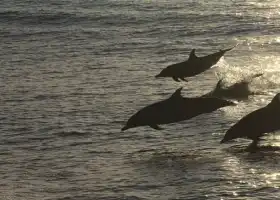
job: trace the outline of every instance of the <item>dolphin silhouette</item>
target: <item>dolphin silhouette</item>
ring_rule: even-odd
[[[188,60],[178,63],[170,65],[163,69],[159,74],[155,76],[156,78],[163,77],[172,77],[175,81],[179,82],[180,80],[179,79],[186,81],[185,77],[190,77],[195,76],[209,69],[218,62],[223,55],[228,51],[232,50],[235,46],[234,47],[218,51],[218,52],[205,56],[199,57],[195,55],[195,49],[192,49],[189,55],[189,56]]]
[[[203,95],[201,96],[204,97],[212,97],[223,98],[241,100],[247,100],[251,94],[252,95],[264,94],[260,92],[254,92],[249,89],[249,85],[253,80],[254,78],[259,77],[263,75],[261,72],[250,77],[248,77],[228,87],[223,87],[223,79],[220,79],[217,83],[215,88],[211,91],[210,92]]]
[[[234,125],[227,131],[224,137],[221,141],[220,143],[224,143],[237,138],[245,138],[253,140],[252,144],[252,147],[256,147],[262,136],[266,133],[274,132],[275,131],[280,130],[280,93],[279,93],[274,96],[274,97],[270,103],[266,106],[250,113],[242,118]]]
[[[192,98],[188,98],[182,97],[181,93],[182,87],[174,92],[170,97],[164,100],[150,105],[143,108],[131,117],[128,120],[125,126],[121,130],[123,131],[132,128],[140,126],[149,126],[157,130],[163,130],[158,124],[166,124],[173,123],[189,119],[204,113],[209,113],[218,109],[225,106],[236,105],[232,102],[227,100],[220,99],[213,97],[208,97],[204,98],[200,97]]]

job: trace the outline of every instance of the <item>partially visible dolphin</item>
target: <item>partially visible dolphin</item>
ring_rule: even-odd
[[[199,57],[195,55],[195,49],[192,49],[189,55],[189,57],[186,61],[170,65],[163,69],[159,74],[155,76],[156,78],[161,77],[172,77],[175,81],[179,82],[180,80],[179,79],[186,81],[185,77],[190,77],[195,76],[209,69],[218,62],[223,55],[228,51],[232,50],[235,46],[234,47],[222,50],[218,52],[205,56]]]
[[[254,92],[249,89],[249,85],[253,80],[254,78],[259,77],[263,75],[261,72],[250,77],[244,79],[239,82],[235,83],[232,85],[228,87],[223,87],[222,83],[223,79],[220,79],[217,83],[215,88],[211,92],[207,93],[204,95],[201,96],[204,97],[213,97],[230,99],[243,100],[247,100],[251,94],[252,95],[264,94],[260,92]]]
[[[245,116],[241,119],[227,131],[224,137],[221,141],[220,143],[224,143],[237,138],[245,138],[253,140],[251,147],[256,147],[262,136],[266,133],[274,132],[280,130],[280,93],[279,93],[274,96],[274,97],[270,103],[266,106],[257,110],[256,110]]]
[[[131,117],[128,120],[125,126],[121,130],[123,131],[132,128],[140,126],[149,126],[157,130],[163,129],[157,125],[162,124],[166,124],[173,123],[189,119],[204,113],[209,113],[218,109],[225,106],[236,105],[233,102],[226,100],[219,99],[214,97],[208,97],[204,98],[200,97],[192,98],[188,98],[182,97],[181,93],[182,87],[174,92],[168,99],[155,103],[143,108]]]

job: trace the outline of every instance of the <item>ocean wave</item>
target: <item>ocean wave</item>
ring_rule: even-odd
[[[0,22],[5,23],[14,23],[18,22],[22,24],[36,25],[39,24],[59,24],[69,22],[74,23],[72,22],[78,21],[76,20],[81,21],[87,17],[79,16],[75,14],[64,12],[49,13],[47,12],[33,12],[35,13],[24,11],[3,11],[1,12],[0,13]]]
[[[226,35],[247,34],[264,30],[269,31],[275,28],[275,24],[272,22],[268,23],[267,18],[260,16],[253,16],[249,13],[245,13],[240,16],[235,13],[215,13],[211,12],[201,13],[195,13],[190,11],[182,12],[185,10],[175,11],[172,9],[165,10],[164,12],[158,10],[154,11],[137,11],[137,8],[134,8],[130,11],[111,9],[106,12],[96,12],[93,10],[88,12],[66,11],[68,10],[42,11],[31,12],[26,10],[20,11],[10,10],[4,11],[0,11],[0,22],[8,24],[32,25],[59,25],[59,27],[47,29],[48,30],[29,30],[25,31],[14,30],[15,34],[13,34],[13,30],[4,29],[0,32],[2,37],[9,37],[12,35],[31,35],[62,34],[71,30],[73,33],[73,29],[72,25],[89,25],[97,28],[97,30],[89,29],[91,30],[77,29],[79,32],[94,38],[104,38],[108,33],[103,32],[97,27],[109,27],[111,32],[116,27],[121,27],[125,26],[135,34],[143,35],[151,37],[161,35],[170,34],[170,31],[174,32],[178,32],[179,36],[220,35]],[[205,23],[209,28],[210,29],[205,29]],[[231,25],[224,25],[230,21]],[[117,28],[117,32],[123,32]],[[173,23],[173,27],[169,25]],[[258,26],[255,25],[259,22]],[[234,27],[230,29],[229,27]]]
[[[21,39],[25,37],[36,36],[40,37],[41,36],[45,37],[47,35],[56,35],[65,34],[65,31],[61,30],[50,30],[46,31],[41,29],[39,30],[35,30],[30,29],[26,30],[20,30],[22,31],[16,30],[0,30],[0,37],[3,38],[10,38],[12,37],[14,39]],[[1,18],[0,20],[1,22]]]
[[[58,132],[54,134],[61,137],[73,137],[80,136],[84,136],[88,134],[89,134],[89,133],[77,131],[60,131],[62,132]]]
[[[42,100],[53,99],[57,99],[62,97],[62,95],[56,94],[41,94],[36,96],[35,95],[34,100]]]
[[[103,195],[99,197],[95,197],[96,200],[104,200],[102,199],[111,200],[121,200],[119,199],[126,200],[146,200],[146,198],[141,197],[141,198],[136,196],[130,195],[123,195],[109,196],[105,196]]]
[[[107,25],[114,24],[133,23],[136,21],[140,22],[141,21],[145,22],[146,17],[140,19],[134,16],[133,13],[129,13],[125,14],[121,12],[113,12],[103,13],[93,12],[87,13],[60,11],[53,12],[39,11],[35,12],[25,11],[21,11],[10,10],[6,11],[0,11],[0,22],[5,23],[19,23],[25,25],[42,25],[65,24],[63,25],[72,24],[78,24],[87,22],[92,23],[100,22]]]

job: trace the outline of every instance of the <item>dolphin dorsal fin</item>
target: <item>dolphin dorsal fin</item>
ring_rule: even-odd
[[[197,49],[192,49],[189,55],[189,60],[191,60],[198,57],[195,55],[195,50]]]
[[[174,98],[181,97],[181,92],[183,88],[184,87],[181,87],[175,91],[172,95],[171,98]]]

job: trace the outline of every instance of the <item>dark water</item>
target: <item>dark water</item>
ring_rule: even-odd
[[[59,199],[63,200],[112,199],[138,200],[159,199],[163,200],[172,199],[280,199],[280,176],[279,165],[280,151],[276,148],[266,148],[256,153],[243,152],[249,141],[244,140],[226,145],[219,144],[224,132],[241,117],[255,109],[267,104],[279,90],[280,59],[279,55],[280,35],[279,1],[228,1],[188,1],[176,0],[172,1],[158,0],[143,1],[109,0],[58,0],[2,0],[0,10],[0,92],[0,199],[7,200]],[[224,77],[229,83],[256,72],[264,72],[264,76],[253,81],[251,86],[253,90],[266,91],[267,95],[255,96],[233,108],[225,108],[210,114],[205,114],[191,120],[164,126],[165,130],[157,131],[145,127],[119,132],[128,117],[143,106],[168,97],[176,88],[184,86],[183,96],[194,96],[204,94],[213,88],[217,81],[216,76]],[[220,60],[218,66],[186,82],[177,83],[170,79],[155,79],[154,77],[164,66],[187,59],[190,49],[197,48],[197,55],[205,55],[236,44],[240,44]],[[267,137],[265,143],[280,148],[280,139],[277,133]]]

